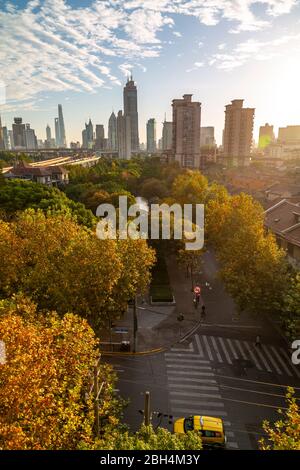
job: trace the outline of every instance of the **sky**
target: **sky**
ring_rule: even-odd
[[[273,124],[275,128],[300,123],[300,0],[54,0],[18,0],[10,2],[0,0],[0,112],[3,124],[11,128],[13,117],[20,116],[34,128],[39,138],[46,139],[46,124],[50,125],[54,135],[54,119],[57,115],[57,104],[62,103],[68,142],[80,140],[85,121],[91,117],[93,124],[104,124],[106,129],[110,113],[122,109],[122,92],[128,74],[132,73],[138,88],[138,102],[140,141],[145,142],[146,122],[150,117],[157,120],[157,137],[161,137],[161,124],[164,119],[171,120],[171,101],[186,93],[194,95],[193,99],[202,102],[202,126],[215,126],[217,141],[220,145],[224,121],[224,107],[234,99],[245,99],[245,106],[256,108],[254,138],[258,140],[258,127],[267,122]]]

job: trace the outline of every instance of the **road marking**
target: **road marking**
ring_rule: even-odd
[[[244,360],[247,360],[247,357],[244,351],[240,342],[241,341],[235,340],[235,342],[238,348],[239,349]]]
[[[186,381],[198,383],[202,383],[217,384],[216,380],[203,378],[195,378],[191,377],[191,378],[186,377],[182,377],[170,376],[168,373],[168,378],[170,382],[170,379],[173,383],[177,381]]]
[[[192,359],[194,358],[199,359],[199,354],[189,354],[173,353],[165,353],[165,356],[168,357],[174,357],[190,359],[190,358]],[[208,362],[210,361],[206,361],[204,362]],[[202,361],[204,361],[203,358]]]
[[[256,367],[260,370],[262,371],[262,367],[261,367],[249,345],[246,341],[243,341],[243,342],[245,346],[248,350],[250,354],[251,357],[255,363]]]
[[[261,351],[258,346],[256,350],[256,351],[265,367],[268,372],[272,372],[272,371],[269,366],[269,365],[265,359],[265,358],[261,352]]]
[[[169,392],[171,396],[172,395],[191,397],[200,398],[205,398],[220,399],[222,398],[221,395],[217,394],[211,395],[213,394],[198,393],[194,392],[178,391],[177,390],[175,391],[172,390]],[[172,401],[172,398],[171,399]]]
[[[182,416],[175,414],[177,413],[181,413],[186,416],[186,415],[197,414],[204,416],[206,416],[227,417],[228,416],[227,412],[223,411],[215,410],[202,409],[194,408],[186,408],[174,407],[174,412],[173,412],[175,419],[182,417]]]
[[[216,341],[214,337],[210,337],[211,340],[213,345],[214,350],[216,354],[217,358],[219,362],[219,363],[223,363],[223,361],[217,346]]]
[[[288,368],[278,353],[276,349],[272,346],[270,346],[275,355],[288,375],[291,376],[293,375]]]
[[[282,373],[273,357],[271,353],[265,345],[263,343],[262,348],[263,350],[266,354],[268,358],[275,370],[276,370],[277,374],[282,375]]]
[[[175,368],[177,369],[182,368],[186,369],[203,370],[212,370],[211,366],[206,366],[195,364],[192,365],[188,364],[181,364],[175,363],[177,364],[166,364],[167,368]]]
[[[193,371],[185,371],[173,370],[175,371],[170,370],[166,372],[169,374],[182,375],[193,375],[204,376],[211,377],[215,375],[211,372],[207,372]]]
[[[213,361],[213,358],[211,350],[206,336],[203,336],[203,338],[207,352],[210,360]]]
[[[204,357],[204,353],[201,343],[200,338],[198,334],[196,334],[195,337],[196,342],[198,349],[199,355],[202,357]]]
[[[188,359],[190,358],[184,358],[170,357],[166,357],[166,361],[171,362],[175,362],[178,364],[187,363],[191,364],[191,363],[196,365],[197,364],[210,364],[210,362],[208,361],[203,360],[194,358]]]
[[[236,442],[227,442],[226,445],[226,447],[237,449],[239,448],[238,443]]]
[[[280,348],[280,349],[283,354],[287,359],[287,360],[291,362],[291,358],[283,348]],[[300,374],[296,367],[296,366],[291,363],[291,366],[293,370],[297,376],[299,378],[300,378]],[[293,388],[295,388],[294,386]]]
[[[189,405],[195,406],[198,407],[207,406],[205,407],[220,408],[224,408],[224,403],[217,402],[201,401],[195,401],[189,400]],[[177,404],[181,405],[180,404],[186,405],[187,401],[183,399],[174,399],[171,397],[170,399],[171,403]]]
[[[169,388],[184,389],[188,389],[192,390],[194,389],[198,390],[215,391],[219,391],[219,388],[215,386],[209,386],[193,384],[182,384],[174,383],[170,383],[168,384]]]
[[[231,340],[227,338],[227,341],[231,350],[232,353],[235,359],[238,359],[238,356],[234,348]]]
[[[227,360],[229,364],[232,364],[232,362],[227,350],[224,342],[222,338],[220,337],[218,337],[220,343]]]

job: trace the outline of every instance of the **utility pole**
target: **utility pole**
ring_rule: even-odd
[[[144,413],[144,422],[145,426],[149,426],[150,424],[151,419],[150,402],[150,392],[146,390],[145,395]]]
[[[137,340],[137,298],[136,294],[134,298],[133,309],[133,350],[134,354],[136,352]]]

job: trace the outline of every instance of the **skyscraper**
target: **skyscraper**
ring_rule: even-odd
[[[131,152],[139,152],[139,140],[138,119],[137,96],[137,89],[134,82],[132,76],[127,81],[126,85],[123,92],[124,110],[124,117],[130,117],[131,137]]]
[[[25,137],[26,149],[29,150],[37,149],[38,146],[37,141],[36,135],[34,130],[30,128],[30,124],[26,124],[25,127]]]
[[[4,150],[5,148],[4,138],[2,125],[1,116],[0,114],[0,150]]]
[[[200,134],[200,147],[207,146],[211,147],[215,145],[214,127],[210,127],[212,126],[208,127],[201,127]]]
[[[275,139],[274,131],[274,127],[266,122],[265,126],[261,126],[260,128],[259,135],[259,147],[260,149],[264,149],[270,145]]]
[[[95,135],[96,133],[95,145],[95,149],[98,150],[104,150],[105,144],[105,135],[104,126],[101,124],[97,124],[96,126],[96,130]]]
[[[58,116],[55,120],[55,125],[57,128],[55,126],[56,131],[57,131],[56,138],[57,146],[61,148],[65,148],[67,147],[65,129],[63,114],[62,110],[62,106],[60,103],[58,106]],[[56,123],[56,119],[57,119],[57,125]]]
[[[55,127],[55,136],[56,146],[59,147],[60,147],[60,137],[59,122],[58,118],[56,118],[54,119]]]
[[[49,143],[51,140],[51,129],[49,125],[50,124],[47,124],[46,129],[46,139]]]
[[[131,159],[131,139],[132,135],[131,130],[131,121],[129,116],[123,115],[121,110],[119,110],[117,118],[117,134],[118,152],[119,158],[124,159]]]
[[[175,99],[172,101],[173,113],[173,141],[172,148],[175,158],[182,167],[193,168],[200,168],[200,137],[201,115],[201,103],[192,101],[192,94],[185,94],[182,99]]]
[[[117,145],[117,120],[116,116],[114,112],[113,111],[109,119],[108,126],[108,149],[111,151],[117,151],[118,146]]]
[[[94,143],[94,134],[93,125],[91,120],[90,118],[88,124],[85,124],[86,132],[87,144],[87,148],[91,149],[93,147]]]
[[[291,125],[284,128],[279,128],[278,137],[278,141],[281,143],[298,143],[300,140],[300,126],[298,125]]]
[[[9,132],[13,132],[12,131],[8,131],[7,127],[5,125],[2,129],[3,133],[4,148],[5,150],[9,150],[11,148],[9,138]]]
[[[172,137],[173,131],[173,123],[171,122],[166,121],[166,118],[163,123],[162,136],[162,149],[163,151],[172,149],[172,143],[173,135]]]
[[[225,125],[223,137],[223,152],[225,157],[236,157],[238,158],[249,157],[251,152],[253,137],[253,129],[255,108],[243,108],[243,100],[233,100],[230,105],[226,105],[225,116]]]
[[[147,134],[147,152],[153,153],[156,152],[157,147],[156,144],[156,122],[154,118],[152,118],[148,120],[146,128]]]
[[[22,118],[16,117],[12,126],[13,140],[13,148],[18,149],[25,149],[26,147],[25,132],[25,124],[22,123]]]

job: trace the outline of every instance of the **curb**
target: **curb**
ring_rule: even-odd
[[[201,324],[201,322],[197,322],[183,337],[167,346],[153,349],[152,350],[133,352],[126,352],[100,351],[100,352],[102,356],[114,356],[125,357],[142,356],[154,354],[158,354],[167,350],[176,344],[184,342],[187,338],[197,330]]]
[[[134,356],[156,354],[160,353],[166,350],[166,348],[162,347],[160,348],[158,348],[150,350],[145,351],[131,352],[122,352],[104,351],[100,351],[101,355],[104,356]]]

